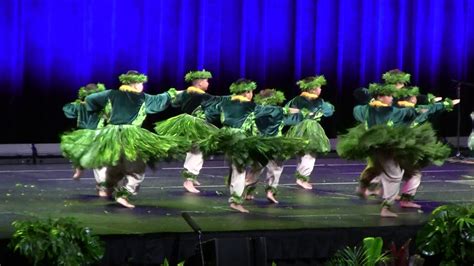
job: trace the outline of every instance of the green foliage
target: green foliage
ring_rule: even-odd
[[[203,69],[202,71],[192,71],[188,72],[185,76],[185,81],[188,82],[192,82],[193,80],[200,79],[207,79],[212,78],[212,73]]]
[[[386,72],[386,73],[383,74],[382,78],[384,79],[385,83],[390,84],[402,83],[405,84],[410,82],[411,75],[407,73],[401,71],[397,69]]]
[[[370,85],[369,83],[369,88],[368,90],[370,94],[374,97],[381,95],[393,95],[397,93],[397,90],[394,85],[390,84],[385,84],[371,83]]]
[[[254,99],[253,99],[256,104],[263,105],[278,105],[282,104],[285,100],[286,99],[283,92],[273,89],[268,89],[263,91],[262,91],[258,94],[255,95]],[[266,95],[263,94],[264,91],[266,92]]]
[[[119,79],[122,84],[130,84],[143,83],[147,82],[147,76],[143,74],[127,73],[128,74],[123,74],[119,76]]]
[[[352,248],[351,247],[347,247],[341,250],[337,251],[335,255],[327,264],[329,266],[374,266],[388,261],[390,259],[386,253],[382,253],[383,242],[382,238],[378,237],[368,237],[364,238],[362,247],[357,246]]]
[[[255,90],[257,88],[257,84],[255,82],[251,81],[244,81],[240,82],[235,82],[231,84],[230,88],[230,92],[235,95],[245,93],[243,92],[251,91]]]
[[[83,101],[87,96],[92,94],[95,93],[103,91],[106,89],[104,85],[105,84],[99,83],[96,84],[97,88],[95,89],[87,89],[86,87],[82,87],[79,89],[78,96],[78,101]]]
[[[102,258],[104,250],[103,245],[97,236],[93,236],[90,229],[86,227],[80,227],[76,221],[72,218],[60,218],[58,219],[53,219],[30,221],[15,221],[11,224],[15,227],[15,231],[11,240],[9,247],[26,257],[35,265],[86,265],[94,263]]]
[[[296,83],[300,88],[303,91],[311,90],[322,86],[327,84],[327,82],[323,74],[319,76],[307,77],[301,80],[300,80]]]
[[[441,265],[470,265],[474,263],[474,204],[468,205],[444,205],[437,208],[433,211],[427,224],[419,232],[417,236],[417,246],[423,255],[428,256],[432,256],[436,255],[441,256]]]
[[[418,96],[419,94],[419,88],[415,86],[411,87],[405,87],[401,89],[396,90],[394,97],[395,96],[399,98],[405,98],[413,96]]]

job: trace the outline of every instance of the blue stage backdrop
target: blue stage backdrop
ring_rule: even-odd
[[[148,93],[158,93],[170,87],[186,88],[183,77],[187,71],[206,68],[214,74],[210,91],[216,94],[227,94],[229,84],[237,78],[245,77],[255,80],[260,88],[273,87],[284,89],[288,99],[298,93],[295,81],[309,75],[324,74],[328,81],[322,96],[336,105],[336,115],[323,123],[331,138],[353,124],[352,109],[354,102],[351,91],[372,82],[380,82],[382,73],[396,67],[412,74],[412,84],[419,85],[423,91],[443,96],[456,97],[454,79],[474,83],[474,1],[467,0],[135,0],[4,0],[0,2],[0,30],[1,34],[0,51],[1,110],[8,126],[2,129],[2,142],[57,142],[60,133],[75,124],[62,116],[61,109],[63,104],[74,99],[79,87],[90,82],[101,82],[111,89],[118,85],[117,75],[134,68],[149,75]],[[462,134],[467,135],[470,130],[469,113],[473,110],[472,90],[465,86],[462,89]],[[455,135],[455,113],[450,113],[441,131],[442,135]],[[148,126],[155,120],[177,113],[173,110],[147,120]]]

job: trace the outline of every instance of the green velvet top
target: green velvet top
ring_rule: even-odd
[[[76,119],[77,123],[77,129],[96,129],[98,126],[100,121],[103,126],[103,112],[87,112],[86,106],[84,102],[72,102],[63,106],[63,111],[66,117],[72,119]]]
[[[302,113],[291,114],[287,113],[285,109],[279,106],[265,105],[257,105],[254,112],[255,116],[255,125],[257,129],[259,134],[263,136],[280,136],[283,126],[288,125],[294,125],[300,122],[303,118]]]
[[[172,103],[173,108],[174,107],[179,107],[182,111],[183,112],[188,114],[192,114],[202,103],[207,101],[214,97],[214,96],[211,95],[207,93],[191,93],[187,91],[183,91],[182,93],[178,95]]]
[[[369,128],[375,125],[385,124],[390,126],[395,125],[406,125],[410,124],[416,118],[418,114],[415,108],[400,108],[391,106],[383,107],[374,107],[367,105],[359,105],[353,108],[353,114],[356,120],[362,123],[366,123]]]
[[[177,96],[174,101],[173,99],[172,106],[174,107],[178,107],[185,113],[193,115],[201,118],[206,120],[211,123],[216,124],[219,122],[220,116],[220,103],[225,100],[230,99],[230,96],[216,96],[205,93],[204,94],[185,91]]]
[[[325,102],[322,98],[311,99],[301,96],[297,96],[289,101],[286,106],[293,108],[296,108],[302,110],[306,109],[310,112],[314,113],[313,118],[319,118],[323,116],[326,117],[332,116],[335,110],[334,106],[328,102]]]
[[[86,97],[87,110],[95,112],[103,109],[109,101],[111,105],[111,112],[109,122],[109,124],[118,125],[129,124],[141,126],[147,114],[151,114],[160,112],[166,109],[171,104],[171,95],[167,92],[155,95],[150,95],[142,92],[142,93],[129,92],[117,90],[107,90],[105,91],[93,94]]]
[[[245,121],[246,125],[253,120],[252,116],[256,106],[256,104],[252,102],[242,102],[238,100],[229,100],[227,101],[223,101],[220,106],[221,112],[221,119],[222,125],[226,127],[237,128],[243,128]]]

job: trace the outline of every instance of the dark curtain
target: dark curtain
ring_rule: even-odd
[[[255,80],[260,88],[274,87],[284,90],[288,99],[298,94],[295,82],[308,75],[324,74],[329,82],[323,89],[322,97],[336,105],[336,115],[323,122],[328,134],[332,139],[352,125],[353,89],[380,81],[382,73],[395,67],[412,74],[412,84],[420,86],[422,92],[456,98],[456,81],[474,83],[474,1],[466,0],[205,0],[5,0],[0,2],[0,74],[0,106],[4,121],[0,143],[57,142],[60,133],[71,128],[75,123],[66,119],[61,112],[62,105],[75,99],[79,87],[91,82],[102,82],[109,88],[116,88],[118,84],[117,76],[131,68],[148,74],[149,82],[146,86],[149,93],[158,93],[170,87],[185,88],[184,76],[187,71],[204,68],[213,72],[210,91],[215,94],[228,94],[228,85],[242,76]],[[465,136],[471,131],[469,115],[473,107],[473,88],[462,85],[461,132]],[[456,134],[456,111],[439,117],[443,126],[439,127],[441,135],[451,136]],[[171,110],[148,118],[147,125],[175,114],[176,110]]]

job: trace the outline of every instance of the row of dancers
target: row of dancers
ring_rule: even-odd
[[[207,70],[187,72],[184,79],[191,84],[185,91],[178,91],[173,88],[164,93],[152,95],[143,92],[143,85],[147,80],[147,76],[136,71],[130,71],[119,76],[121,85],[118,90],[108,90],[101,84],[90,84],[80,89],[77,101],[64,105],[63,110],[67,117],[77,120],[77,130],[63,134],[61,138],[61,148],[64,155],[72,161],[76,169],[73,177],[78,179],[83,168],[93,169],[98,193],[100,197],[113,197],[120,204],[131,209],[130,196],[136,195],[144,176],[146,165],[165,159],[185,157],[182,175],[184,179],[183,188],[192,193],[198,193],[198,179],[205,157],[222,152],[230,164],[227,182],[230,192],[229,204],[231,208],[241,212],[249,212],[243,205],[246,200],[251,200],[260,176],[266,169],[266,198],[273,203],[277,203],[278,183],[283,170],[283,162],[293,157],[297,157],[296,183],[304,189],[312,189],[310,178],[317,155],[330,152],[330,142],[319,122],[324,117],[331,117],[335,110],[334,106],[320,97],[322,86],[327,85],[323,75],[307,77],[296,82],[302,93],[281,106],[286,99],[283,92],[273,89],[264,89],[254,96],[257,84],[249,79],[239,79],[229,86],[230,96],[217,96],[207,93],[212,74]],[[397,217],[390,208],[398,197],[401,181],[405,180],[399,205],[409,208],[421,208],[413,199],[421,180],[421,168],[431,163],[442,163],[449,155],[449,148],[438,141],[428,121],[437,113],[451,109],[459,100],[442,99],[431,95],[420,97],[418,87],[406,87],[410,80],[410,75],[399,70],[391,70],[383,75],[384,84],[370,84],[369,88],[356,90],[355,95],[359,103],[354,109],[354,117],[360,124],[339,137],[337,149],[339,155],[343,158],[368,161],[366,169],[362,172],[357,193],[362,197],[377,193],[383,197],[381,217]],[[183,114],[155,123],[154,133],[140,127],[147,115],[164,111],[170,106],[180,108]]]

